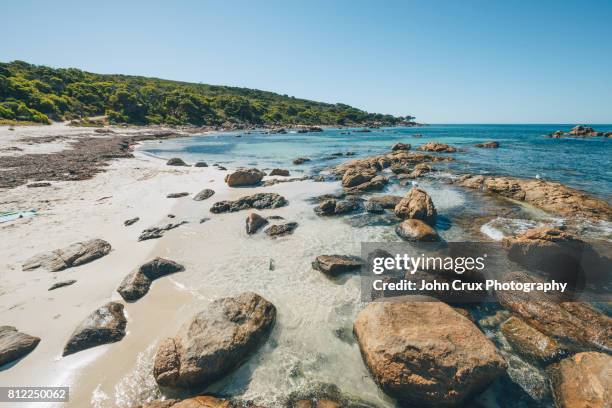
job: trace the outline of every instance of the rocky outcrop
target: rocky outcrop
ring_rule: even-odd
[[[436,242],[441,240],[436,230],[424,222],[418,219],[406,219],[397,226],[395,230],[398,236],[407,241],[418,242]]]
[[[110,302],[91,313],[75,330],[64,347],[63,356],[71,354],[93,347],[100,345],[120,341],[125,335],[125,330],[127,322],[124,313],[124,308],[123,304],[115,302]]]
[[[263,231],[269,236],[274,237],[288,235],[293,233],[298,226],[298,222],[290,222],[288,223],[271,225]]]
[[[345,191],[350,194],[355,194],[363,192],[374,191],[378,191],[383,190],[388,183],[388,179],[381,175],[377,175],[367,181],[358,185],[351,187],[345,188]]]
[[[321,216],[325,216],[340,215],[349,213],[354,211],[358,209],[358,203],[352,200],[343,200],[329,199],[327,200],[323,200],[314,210],[317,215]]]
[[[499,148],[499,142],[495,141],[487,141],[489,142],[480,143],[476,144],[475,147],[482,148]]]
[[[529,325],[520,318],[513,316],[500,325],[500,330],[513,348],[515,352],[533,363],[546,364],[562,356],[564,352],[559,346],[557,342]]]
[[[394,208],[394,212],[399,218],[406,219],[408,218],[421,220],[431,225],[435,224],[437,212],[433,203],[430,197],[424,190],[414,187],[407,194]]]
[[[411,145],[409,144],[403,143],[399,142],[401,143],[396,143],[392,148],[391,150],[394,151],[407,151],[411,149]]]
[[[202,201],[207,199],[211,197],[215,194],[215,191],[211,189],[204,189],[196,194],[193,198],[194,201]]]
[[[295,159],[294,158],[293,163],[295,165],[300,165],[311,160],[310,158],[304,157],[299,157]]]
[[[440,152],[453,153],[457,151],[457,149],[446,144],[435,142],[428,142],[418,147],[418,150],[425,151],[436,152]]]
[[[587,126],[579,125],[572,128],[568,133],[558,130],[548,135],[548,137],[554,138],[573,137],[612,137],[612,132],[603,132],[597,131],[591,127]]]
[[[49,287],[48,291],[50,291],[67,286],[69,286],[77,282],[76,280],[72,279],[73,280],[69,280],[58,282]]]
[[[170,166],[188,166],[182,159],[178,158],[172,158],[168,160],[166,164]]]
[[[237,212],[241,210],[254,208],[255,209],[278,208],[288,205],[288,201],[283,197],[275,193],[259,193],[247,196],[246,196],[234,201],[222,201],[214,203],[210,210],[213,213]]]
[[[612,357],[606,354],[594,352],[585,352],[577,354],[551,366],[548,370],[551,382],[555,404],[558,408],[572,408],[576,407],[593,408],[609,408],[612,401]]]
[[[139,217],[135,217],[124,221],[124,226],[130,226],[134,224],[139,221],[140,218]]]
[[[184,197],[189,195],[189,193],[187,192],[180,192],[178,193],[171,193],[167,195],[167,198],[179,198]]]
[[[357,169],[350,169],[343,174],[342,181],[342,186],[346,188],[356,187],[364,183],[366,183],[376,176],[376,171],[371,170],[369,169],[365,170]]]
[[[173,261],[158,257],[142,265],[135,271],[127,275],[123,280],[117,290],[124,300],[131,302],[138,300],[142,297],[149,291],[152,281],[166,275],[185,270],[183,266]]]
[[[251,213],[247,216],[246,223],[246,231],[248,235],[253,234],[257,232],[260,228],[267,224],[268,224],[268,220],[255,213]]]
[[[245,361],[264,341],[275,322],[276,312],[274,305],[255,293],[244,293],[235,297],[223,298],[212,302],[208,308],[197,314],[189,321],[184,324],[175,337],[164,340],[158,349],[155,357],[153,373],[158,384],[177,388],[203,387],[220,379]]]
[[[429,406],[433,407],[456,406],[481,390],[505,372],[506,363],[490,340],[469,320],[444,303],[435,301],[405,301],[399,299],[395,301],[371,302],[358,315],[354,324],[354,330],[364,361],[381,389],[390,396],[413,406]]]
[[[18,331],[15,327],[9,326],[0,326],[0,366],[10,363],[23,357],[35,349],[40,341],[40,338],[29,335]]]
[[[161,226],[156,226],[148,228],[142,231],[137,241],[143,241],[145,240],[161,238],[164,234],[166,232],[187,223],[187,221],[180,221],[182,222],[171,223]]]
[[[515,290],[496,291],[496,296],[503,307],[509,310],[528,324],[558,343],[561,348],[573,351],[598,350],[608,351],[612,349],[612,319],[599,312],[586,303],[580,302],[566,302],[560,301],[557,295],[534,291],[526,292]],[[501,280],[508,282],[541,282],[541,280],[521,272],[514,272],[504,276]]]
[[[425,174],[429,173],[433,171],[433,167],[426,163],[420,163],[415,166],[413,170],[408,176],[408,178],[413,179],[420,177]]]
[[[250,186],[254,186],[259,184],[265,175],[265,173],[255,168],[251,168],[247,169],[238,169],[234,172],[226,175],[225,180],[229,187]]]
[[[312,262],[312,268],[326,274],[326,275],[335,277],[341,274],[353,271],[360,269],[363,264],[363,260],[355,256],[337,255],[321,255],[316,257],[315,261]]]
[[[565,186],[559,183],[551,182],[535,179],[525,179],[509,177],[500,177],[476,175],[466,175],[459,178],[456,183],[467,188],[477,189],[519,201],[523,201],[550,213],[570,217],[583,217],[591,219],[612,220],[612,207],[606,202]]]
[[[87,241],[79,242],[64,248],[54,250],[48,253],[44,253],[33,256],[25,262],[21,268],[25,271],[41,268],[53,272],[60,271],[65,269],[82,265],[100,258],[108,254],[111,249],[111,245],[107,242],[101,239],[94,239]]]
[[[289,170],[285,169],[276,168],[272,170],[269,175],[272,176],[282,176],[286,177],[290,176],[290,174]]]

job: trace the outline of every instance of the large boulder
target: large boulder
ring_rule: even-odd
[[[99,239],[92,239],[92,240],[76,243],[64,248],[54,250],[48,253],[44,253],[36,255],[26,261],[22,267],[24,271],[40,268],[45,269],[49,271],[54,272],[81,265],[92,261],[107,255],[111,249],[111,245],[106,241]]]
[[[558,358],[563,355],[563,351],[555,340],[547,336],[536,329],[530,326],[523,320],[515,316],[513,316],[500,325],[500,329],[504,336],[516,352],[525,358],[535,363],[546,364]]]
[[[612,403],[612,357],[604,353],[592,352],[585,352],[577,354],[551,366],[548,370],[551,381],[555,403],[558,408],[609,408]]]
[[[193,198],[194,201],[201,201],[205,200],[209,198],[215,194],[215,191],[211,189],[203,189],[203,190],[197,193]]]
[[[413,406],[441,407],[458,405],[480,391],[505,372],[506,363],[493,344],[471,321],[444,303],[427,299],[423,301],[405,301],[401,298],[394,301],[371,302],[359,313],[354,324],[354,329],[364,361],[382,390],[390,396]]]
[[[142,265],[135,271],[127,275],[123,280],[117,290],[124,300],[131,302],[138,300],[145,295],[149,291],[152,281],[166,275],[185,270],[183,266],[173,261],[158,257]]]
[[[440,241],[440,237],[436,231],[436,230],[424,222],[418,219],[407,219],[398,225],[397,225],[395,230],[398,236],[407,241],[418,242],[436,242]]]
[[[409,218],[421,220],[431,225],[435,224],[437,212],[433,203],[429,195],[424,190],[415,187],[411,189],[405,197],[395,206],[394,211],[399,218],[405,219]]]
[[[238,169],[234,172],[226,175],[225,180],[229,187],[247,186],[251,186],[258,185],[261,181],[265,175],[265,173],[255,168],[250,168],[248,169]]]
[[[73,332],[63,350],[63,356],[71,354],[93,347],[100,345],[120,341],[125,335],[125,330],[127,321],[124,315],[124,308],[123,304],[115,302],[110,302],[96,310],[84,319],[78,327]]]
[[[0,366],[10,363],[28,354],[33,350],[34,350],[40,341],[40,338],[20,332],[14,327],[10,326],[0,326]]]
[[[246,223],[246,231],[248,235],[253,234],[257,232],[260,228],[267,224],[268,224],[268,220],[255,213],[251,213],[247,216]]]
[[[452,153],[457,151],[457,149],[446,144],[435,142],[430,142],[420,145],[418,149],[422,151],[441,152]]]
[[[259,209],[276,208],[285,206],[289,203],[285,198],[275,193],[258,193],[252,195],[241,197],[240,199],[233,201],[222,201],[214,203],[210,210],[213,213],[235,212],[241,210],[254,208]]]
[[[331,276],[337,276],[343,273],[354,271],[360,269],[364,262],[359,258],[354,256],[338,255],[321,255],[316,257],[315,261],[312,262],[312,268]]]
[[[166,339],[159,347],[155,357],[153,373],[158,384],[176,388],[203,387],[220,379],[245,361],[263,342],[275,322],[276,312],[274,305],[255,293],[248,292],[234,297],[219,299],[211,303],[209,307],[196,315],[189,321],[184,324],[175,337]]]

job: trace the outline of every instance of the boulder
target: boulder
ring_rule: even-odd
[[[294,158],[293,163],[295,165],[300,165],[311,160],[310,158],[304,157],[299,157],[295,159]]]
[[[376,172],[372,171],[365,171],[358,169],[353,169],[344,173],[342,180],[342,187],[355,187],[361,184],[365,183],[369,181],[376,176]]]
[[[64,348],[63,356],[71,354],[93,347],[105,344],[120,341],[125,335],[125,330],[127,322],[124,313],[124,308],[123,304],[115,302],[110,302],[96,310],[82,321],[72,334]]]
[[[40,338],[29,335],[18,331],[15,327],[9,326],[0,326],[0,366],[10,363],[28,354],[35,349],[40,341]]]
[[[572,408],[576,407],[593,408],[609,408],[612,401],[612,356],[603,353],[593,352],[582,352],[563,360],[549,367],[548,371],[551,381],[555,405],[559,408]]]
[[[358,315],[354,324],[354,330],[364,361],[381,389],[390,396],[412,406],[427,407],[456,406],[485,388],[498,377],[505,373],[506,363],[493,344],[471,321],[446,304],[432,299],[421,301],[406,301],[401,298],[392,301],[370,302]]]
[[[379,204],[384,208],[387,209],[394,209],[397,204],[402,200],[402,196],[386,195],[380,195],[382,196],[377,196],[371,197],[369,201],[372,202]]]
[[[422,189],[414,187],[407,194],[394,208],[394,212],[399,218],[406,219],[406,218],[419,219],[431,225],[435,224],[437,213],[434,205],[428,194]]]
[[[244,293],[235,297],[224,298],[213,301],[208,308],[197,314],[189,321],[184,324],[175,337],[164,340],[158,349],[155,358],[153,372],[155,379],[159,385],[180,388],[203,387],[220,379],[240,365],[261,346],[275,322],[276,312],[274,305],[255,293]]]
[[[326,216],[346,214],[356,210],[358,206],[356,202],[349,200],[344,200],[342,201],[334,199],[329,199],[321,202],[318,206],[314,208],[315,213],[320,216]]]
[[[124,221],[124,226],[130,226],[139,221],[139,217],[135,217]]]
[[[172,158],[167,161],[167,165],[172,166],[188,166],[182,159],[178,158]]]
[[[515,352],[530,361],[539,364],[547,364],[563,355],[563,351],[559,346],[557,342],[529,325],[523,320],[517,317],[513,316],[500,325],[500,330],[513,348]]]
[[[415,166],[413,170],[408,176],[409,178],[414,179],[419,177],[425,174],[433,171],[433,169],[429,164],[425,163],[420,163]]]
[[[446,144],[434,142],[430,142],[420,145],[418,149],[422,151],[441,152],[452,153],[457,151],[457,149]]]
[[[312,268],[331,276],[337,276],[344,273],[360,269],[363,264],[363,260],[355,256],[337,255],[321,255],[316,257],[315,261],[312,264]]]
[[[377,214],[384,213],[385,210],[381,204],[377,202],[370,200],[364,204],[364,209],[369,213],[375,213]]]
[[[117,290],[124,300],[131,302],[138,300],[146,294],[149,290],[153,280],[174,273],[184,271],[184,267],[176,262],[158,257],[142,265],[135,271],[127,275],[120,284]]]
[[[410,144],[402,143],[396,143],[392,148],[391,150],[394,151],[407,151],[411,149],[411,145]]]
[[[597,132],[591,127],[580,125],[578,125],[571,129],[568,133],[568,134],[578,136],[589,136],[593,134],[597,134],[599,132]]]
[[[198,201],[202,201],[207,199],[214,195],[216,193],[211,189],[204,189],[196,194],[193,198],[193,200]]]
[[[436,230],[424,222],[418,219],[407,219],[397,225],[395,230],[398,236],[407,241],[418,242],[437,242],[441,240]]]
[[[255,213],[251,213],[247,216],[246,223],[246,231],[248,235],[253,234],[257,232],[260,228],[267,224],[268,224],[268,220]]]
[[[282,176],[286,177],[290,176],[290,174],[289,170],[277,168],[275,168],[270,172],[270,176]]]
[[[106,241],[99,239],[94,239],[87,241],[79,242],[64,248],[54,250],[48,253],[44,253],[33,256],[24,263],[22,267],[23,271],[33,270],[39,268],[45,269],[52,272],[60,271],[65,269],[82,265],[107,255],[111,249],[111,245]]]
[[[187,192],[180,192],[178,193],[171,193],[167,195],[167,198],[179,198],[184,197],[189,195],[189,193]]]
[[[272,225],[265,229],[264,231],[267,235],[272,237],[288,235],[293,233],[298,226],[298,222],[288,222],[290,223]]]
[[[386,184],[388,184],[388,179],[381,175],[377,175],[369,180],[356,186],[347,188],[345,186],[345,191],[350,194],[371,191],[379,191],[383,189]]]
[[[248,186],[254,186],[259,184],[265,175],[265,173],[255,168],[251,168],[247,169],[238,169],[234,172],[226,175],[225,180],[229,187]]]
[[[194,167],[208,167],[208,164],[206,162],[200,161],[195,163]]]
[[[62,287],[69,286],[77,282],[76,280],[72,279],[73,280],[69,280],[58,282],[49,287],[48,291],[51,291]]]
[[[495,141],[487,141],[489,142],[480,143],[476,144],[475,147],[482,148],[498,148],[499,146],[499,142]]]
[[[561,348],[573,351],[598,350],[607,351],[612,350],[612,319],[599,312],[586,303],[580,302],[568,302],[560,301],[558,295],[534,291],[526,292],[515,290],[496,291],[496,296],[502,306],[510,311],[531,326],[557,342]],[[504,282],[541,282],[541,280],[522,272],[512,272],[499,279]]]
[[[250,209],[252,208],[256,209],[279,208],[288,205],[288,201],[283,197],[275,193],[259,193],[247,196],[246,196],[234,201],[222,201],[214,203],[210,210],[213,213],[217,213],[234,212],[246,209]]]

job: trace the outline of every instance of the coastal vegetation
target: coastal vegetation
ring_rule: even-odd
[[[0,121],[7,123],[33,122],[47,124],[54,120],[69,120],[106,115],[110,123],[124,123],[142,125],[155,124],[209,126],[220,126],[228,124],[261,125],[289,124],[302,125],[387,125],[408,124],[415,118],[411,116],[399,117],[376,113],[371,113],[340,103],[332,104],[312,101],[254,89],[191,83],[136,76],[95,74],[72,68],[56,68],[34,65],[21,61],[14,61],[9,63],[0,63]]]

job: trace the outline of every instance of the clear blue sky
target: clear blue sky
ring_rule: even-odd
[[[612,123],[612,1],[500,1],[315,1],[129,1],[19,1],[3,2],[0,29],[0,61],[20,60],[57,67],[75,67],[94,72],[133,74],[189,81],[257,88],[327,102],[344,102],[369,111],[397,114],[414,114],[419,120],[432,123]]]

